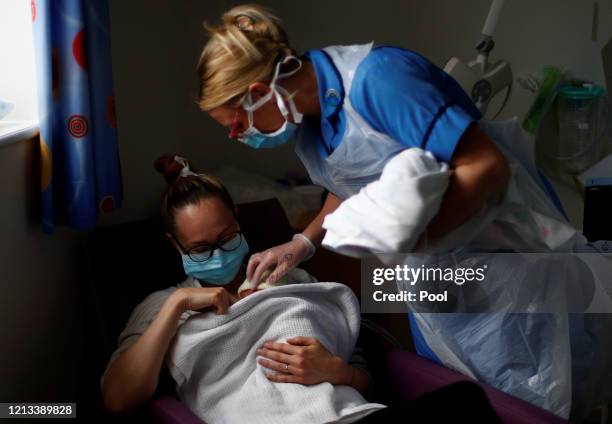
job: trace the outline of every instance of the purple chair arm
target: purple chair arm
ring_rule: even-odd
[[[473,381],[473,380],[453,370],[446,368],[421,357],[412,352],[399,349],[393,349],[387,353],[387,365],[390,370],[389,374],[395,388],[399,391],[400,399],[412,399],[452,383],[460,381]],[[493,408],[504,423],[513,424],[531,424],[535,423],[556,424],[567,424],[568,422],[560,417],[536,406],[482,383],[475,382],[484,390]]]
[[[190,410],[188,409],[186,405],[176,398],[168,395],[164,395],[150,401],[148,408],[151,416],[158,424],[207,424],[203,421]]]

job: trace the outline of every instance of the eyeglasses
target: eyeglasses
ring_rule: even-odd
[[[193,247],[186,251],[173,233],[172,236],[178,245],[182,252],[184,254],[188,255],[190,259],[196,262],[204,262],[211,258],[216,248],[227,252],[235,250],[241,246],[244,237],[242,231],[239,230],[223,236],[217,243],[211,245],[207,244],[200,244]]]

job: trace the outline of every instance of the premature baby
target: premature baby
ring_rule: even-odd
[[[272,271],[267,270],[262,273],[260,281],[261,281],[256,290],[252,289],[252,284],[247,278],[238,289],[238,295],[241,299],[248,296],[256,291],[263,290],[267,288],[279,286],[284,285],[289,283],[289,279],[284,276],[279,279],[275,284],[270,284],[267,280]]]

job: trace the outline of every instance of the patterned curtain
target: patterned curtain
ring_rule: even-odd
[[[95,227],[98,213],[108,212],[121,206],[122,189],[117,138],[111,63],[108,0],[31,0],[31,6],[35,46],[39,108],[42,206],[43,231],[51,233],[56,225],[65,225],[79,229],[90,229]]]

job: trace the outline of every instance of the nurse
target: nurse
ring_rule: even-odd
[[[405,148],[419,147],[429,151],[440,161],[448,163],[454,172],[438,213],[430,222],[421,239],[434,240],[456,228],[478,211],[485,202],[505,188],[510,172],[504,156],[478,125],[481,115],[459,85],[443,71],[415,52],[397,47],[365,45],[337,46],[311,50],[298,57],[278,19],[263,8],[255,5],[236,6],[222,15],[222,25],[207,28],[211,35],[201,54],[198,66],[200,80],[199,107],[229,130],[229,136],[256,149],[273,148],[294,139],[295,150],[315,184],[321,185],[329,192],[320,212],[301,234],[296,234],[291,241],[251,256],[247,271],[248,278],[257,285],[265,269],[273,269],[268,281],[273,282],[311,256],[324,237],[323,218],[335,210],[343,200],[355,194],[365,185],[378,179],[387,161]]]

